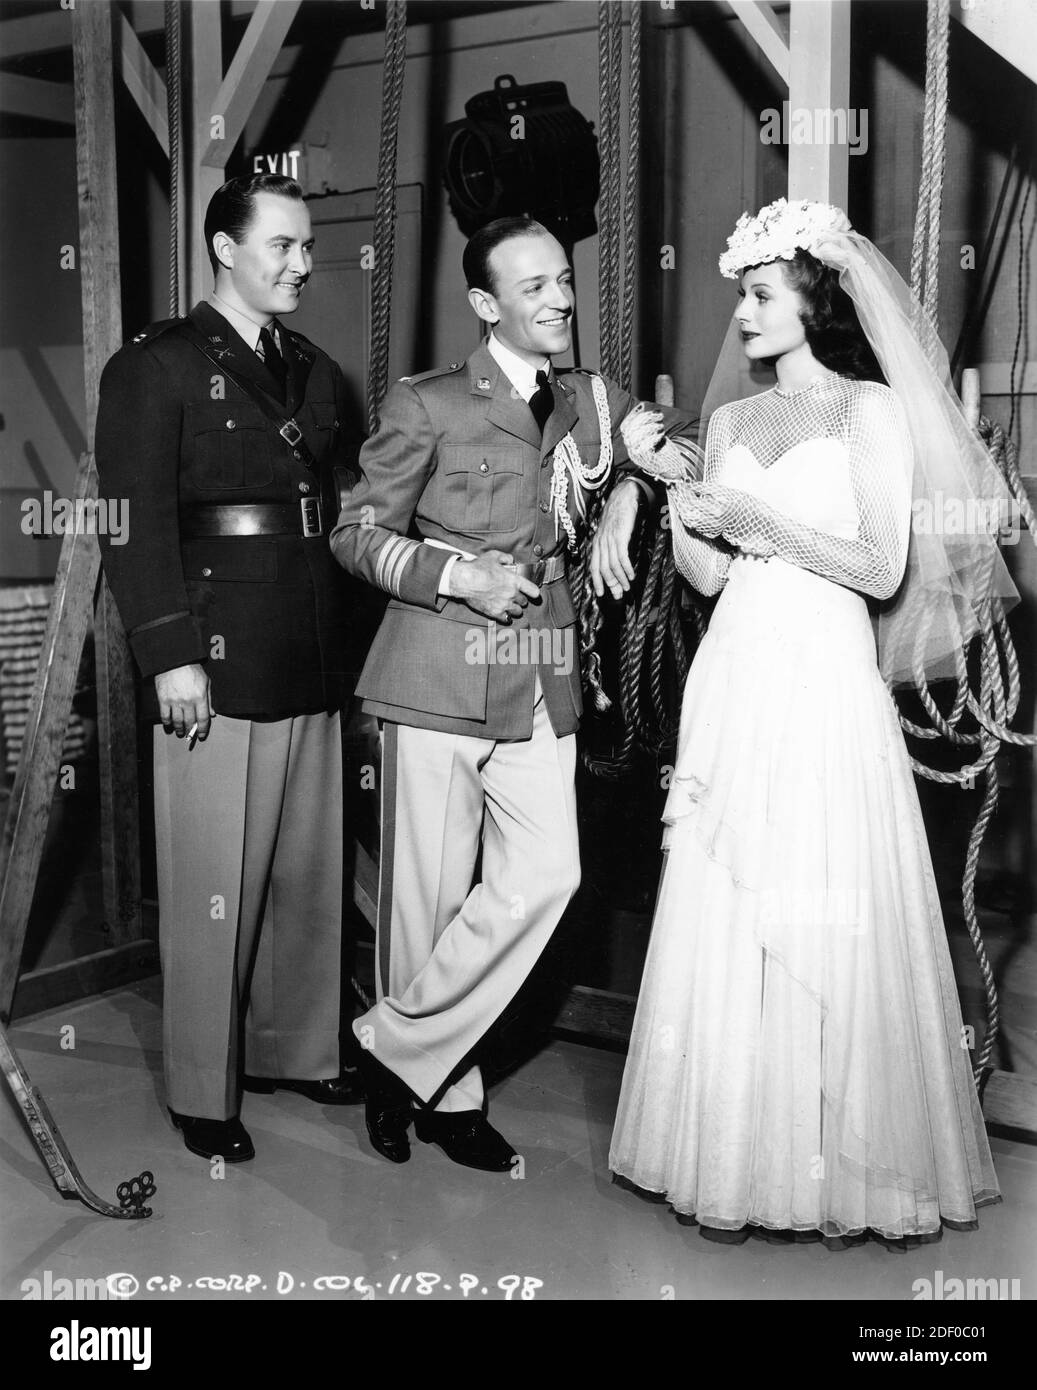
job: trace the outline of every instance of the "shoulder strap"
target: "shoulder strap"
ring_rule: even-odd
[[[179,326],[182,333],[221,373],[229,377],[277,427],[278,432],[299,455],[305,466],[315,471],[318,464],[303,436],[301,429],[293,418],[287,418],[283,411],[279,411],[271,400],[258,385],[230,369],[213,350],[206,337],[189,318],[180,320]]]

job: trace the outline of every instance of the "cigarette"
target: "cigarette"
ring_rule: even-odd
[[[188,739],[194,738],[197,734],[198,730],[197,720],[188,731],[187,735]]]

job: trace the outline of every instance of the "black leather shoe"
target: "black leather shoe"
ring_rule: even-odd
[[[358,1053],[358,1067],[366,1090],[365,1123],[373,1147],[386,1158],[395,1163],[403,1163],[409,1159],[411,1150],[407,1132],[412,1118],[412,1093],[401,1080],[373,1057],[370,1051],[365,1050]]]
[[[223,1121],[179,1114],[170,1110],[169,1112],[175,1127],[182,1132],[185,1145],[189,1151],[209,1160],[218,1156],[228,1163],[244,1162],[255,1157],[255,1151],[251,1138],[237,1116]]]
[[[320,1080],[255,1077],[245,1074],[242,1078],[243,1090],[255,1093],[271,1093],[279,1089],[293,1091],[319,1104],[332,1105],[342,1105],[358,1103],[364,1100],[364,1090],[358,1071],[344,1071],[339,1076]]]
[[[427,1143],[437,1143],[455,1163],[486,1171],[501,1172],[510,1171],[517,1155],[508,1143],[489,1123],[480,1111],[439,1112],[427,1111],[418,1112],[415,1118],[415,1131],[418,1138]]]

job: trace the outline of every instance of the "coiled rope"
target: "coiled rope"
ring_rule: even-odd
[[[621,213],[620,125],[622,78],[621,42],[623,6],[601,2],[598,10],[600,147],[604,166],[599,214],[599,357],[603,371],[631,389],[641,141],[642,17],[640,4],[629,5],[628,112],[628,155]],[[678,609],[679,591],[668,533],[664,526],[647,527],[635,546],[635,569],[644,578],[639,597],[628,601],[619,640],[619,695],[623,732],[619,747],[608,757],[584,752],[586,764],[597,776],[618,777],[630,770],[638,746],[656,754],[673,742],[680,716],[667,698],[666,663],[669,656],[679,691],[688,670],[688,655]],[[600,511],[599,494],[580,562],[573,568],[572,580],[579,618],[586,679],[597,708],[604,711],[611,704],[601,685],[600,659],[595,646],[603,622],[589,579],[588,558]],[[705,626],[697,605],[692,608],[700,632]]]

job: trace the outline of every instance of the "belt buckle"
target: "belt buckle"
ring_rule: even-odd
[[[302,526],[302,533],[305,539],[322,535],[322,515],[320,499],[316,497],[305,497],[300,499],[300,506]]]
[[[279,428],[279,433],[286,441],[289,445],[293,447],[297,446],[303,436],[301,429],[294,419],[289,419]]]
[[[547,566],[547,559],[540,559],[532,563],[532,571],[531,578],[533,583],[539,587],[543,584]]]

